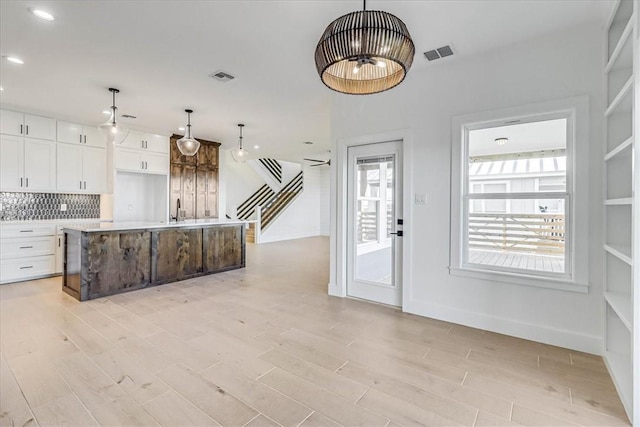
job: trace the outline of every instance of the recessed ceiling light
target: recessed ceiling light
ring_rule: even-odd
[[[52,21],[56,18],[50,13],[46,11],[39,9],[29,9],[33,14],[39,18],[44,19],[42,20]]]
[[[107,110],[103,110],[102,113],[106,115],[110,115],[111,113],[111,111]]]
[[[256,149],[256,150],[260,148],[260,146],[258,145],[254,145],[254,149]]]
[[[181,131],[185,131],[185,127],[178,127],[178,130]]]
[[[24,64],[24,61],[19,58],[11,56],[5,56],[5,59],[10,62],[21,65]]]
[[[504,137],[499,137],[494,140],[495,143],[499,145],[504,145],[508,142],[508,138]]]

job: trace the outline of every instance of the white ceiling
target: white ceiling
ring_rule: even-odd
[[[117,1],[14,1],[0,0],[0,54],[20,56],[26,63],[20,66],[0,61],[1,105],[94,124],[106,121],[102,111],[110,105],[109,86],[122,90],[117,102],[121,113],[137,115],[129,127],[169,134],[186,123],[185,108],[193,108],[192,124],[195,136],[222,142],[225,149],[237,145],[237,123],[244,122],[245,147],[260,145],[260,155],[295,160],[305,156],[326,154],[330,146],[331,91],[324,86],[317,75],[313,57],[315,46],[326,25],[339,16],[361,8],[361,1],[294,0],[214,1]],[[397,15],[407,24],[416,46],[414,66],[403,84],[410,85],[434,66],[496,49],[545,34],[585,23],[602,23],[610,1],[509,0],[427,1],[368,1],[368,9],[381,9]],[[452,45],[456,56],[428,64],[421,52],[448,44]],[[29,7],[43,8],[56,16],[53,22],[42,21],[28,12]],[[223,70],[235,76],[232,82],[220,83],[209,78],[208,73]],[[314,145],[301,144],[310,140]]]

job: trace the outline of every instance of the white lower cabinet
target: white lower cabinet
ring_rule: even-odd
[[[55,264],[56,252],[56,226],[52,224],[10,224],[0,226],[0,283],[6,283],[27,280],[39,277],[55,274],[56,270]]]
[[[78,192],[97,194],[106,192],[106,151],[105,149],[74,144],[58,143],[57,154],[57,191]]]

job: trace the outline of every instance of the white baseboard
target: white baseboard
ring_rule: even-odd
[[[498,333],[543,343],[593,354],[601,355],[603,347],[602,337],[595,335],[580,334],[572,331],[533,324],[487,314],[467,311],[451,307],[433,304],[422,301],[412,300],[402,308],[405,312]]]

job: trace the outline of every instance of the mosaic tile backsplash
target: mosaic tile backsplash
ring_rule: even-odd
[[[79,219],[100,217],[100,195],[31,193],[0,192],[0,221],[25,220]],[[61,211],[61,204],[66,204],[66,211]]]

